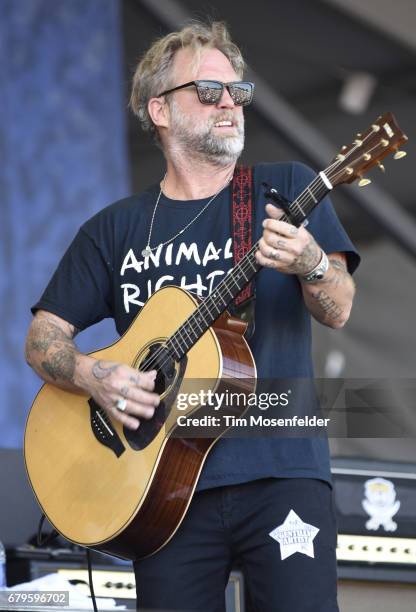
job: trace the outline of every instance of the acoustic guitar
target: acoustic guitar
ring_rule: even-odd
[[[123,336],[114,344],[91,354],[95,358],[123,363],[143,371],[157,369],[156,390],[162,399],[151,420],[142,422],[137,431],[130,430],[110,418],[104,410],[86,395],[67,392],[51,384],[45,384],[38,393],[28,416],[24,440],[24,455],[30,482],[41,508],[55,529],[70,541],[127,559],[134,560],[153,554],[170,540],[183,519],[191,500],[205,460],[210,450],[226,429],[220,427],[212,437],[184,437],[178,434],[177,415],[201,415],[205,406],[192,406],[179,413],[177,409],[178,394],[203,391],[249,393],[255,390],[256,368],[252,354],[244,335],[248,324],[228,313],[227,307],[260,269],[255,258],[256,244],[202,302],[178,286],[163,287],[152,295]],[[363,174],[393,151],[397,159],[405,153],[397,148],[407,140],[390,112],[376,121],[350,145],[344,146],[325,170],[321,172],[286,209],[283,220],[300,226],[319,202],[334,187],[358,179],[364,184]],[[267,196],[273,199],[275,190],[271,189]]]

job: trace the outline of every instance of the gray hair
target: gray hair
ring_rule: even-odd
[[[240,50],[232,41],[226,26],[224,22],[213,22],[208,25],[198,21],[194,21],[181,29],[155,41],[139,62],[133,77],[131,95],[129,104],[132,110],[139,119],[143,131],[151,131],[157,138],[157,132],[149,114],[147,106],[150,99],[158,96],[160,92],[171,87],[172,67],[175,53],[180,49],[191,48],[195,53],[194,68],[196,68],[200,60],[202,48],[212,48],[220,50],[228,59],[239,78],[243,77],[245,63]]]

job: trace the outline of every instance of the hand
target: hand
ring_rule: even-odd
[[[88,390],[96,402],[113,418],[117,420],[130,429],[136,430],[140,425],[140,418],[151,419],[160,400],[158,393],[153,393],[156,371],[140,372],[126,365],[104,360],[93,360]],[[126,399],[126,407],[123,412],[115,405],[119,399]]]
[[[321,258],[321,249],[312,236],[303,226],[298,228],[288,223],[279,220],[283,214],[282,210],[268,203],[265,208],[270,218],[263,220],[263,235],[259,242],[259,248],[255,254],[257,262],[263,266],[273,268],[287,274],[307,275],[318,264]]]

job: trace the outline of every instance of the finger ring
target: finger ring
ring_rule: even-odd
[[[124,412],[126,408],[127,402],[128,401],[124,398],[120,398],[122,399],[118,399],[115,405],[116,408],[121,411]]]

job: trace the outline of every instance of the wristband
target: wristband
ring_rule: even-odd
[[[322,250],[322,254],[321,258],[319,262],[310,272],[305,275],[302,275],[301,278],[304,282],[313,282],[317,280],[321,280],[329,268],[329,261],[326,253]]]

